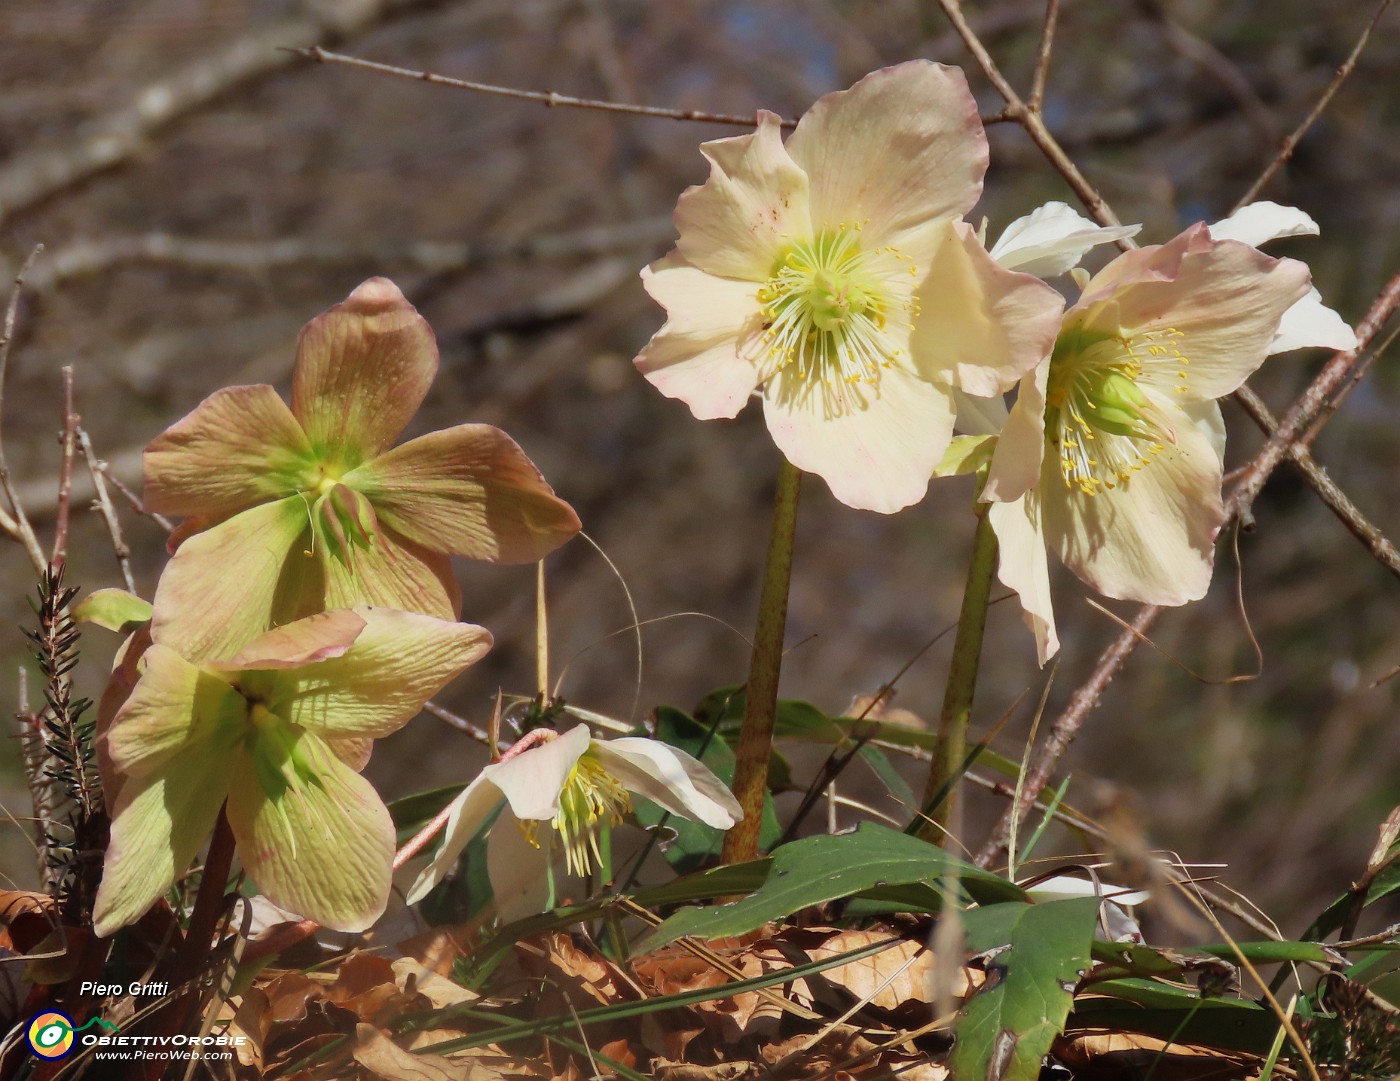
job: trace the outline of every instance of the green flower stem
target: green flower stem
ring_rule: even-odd
[[[949,670],[937,739],[924,796],[925,819],[917,834],[925,840],[942,844],[950,819],[957,820],[950,812],[959,797],[958,776],[966,755],[966,737],[975,691],[984,634],[991,584],[997,565],[997,540],[987,512],[987,505],[978,503],[978,522]]]
[[[767,787],[784,638],[801,473],[785,459],[781,462],[746,696],[745,710],[736,755],[733,790],[745,817],[727,832],[721,857],[726,864],[747,861],[758,858],[758,839]]]

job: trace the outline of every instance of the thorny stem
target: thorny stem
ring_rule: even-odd
[[[733,790],[745,816],[727,833],[722,853],[724,863],[737,863],[758,858],[758,840],[767,787],[783,648],[801,472],[784,458],[781,463],[754,641],[741,730],[737,746]]]
[[[966,756],[966,737],[975,693],[991,587],[997,564],[997,541],[985,504],[978,503],[978,521],[949,669],[937,738],[923,799],[929,817],[919,826],[919,837],[935,843],[947,835],[946,825],[957,817],[951,811],[960,798],[956,781]],[[949,793],[940,807],[929,807],[941,791]]]

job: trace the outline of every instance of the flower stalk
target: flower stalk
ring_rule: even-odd
[[[956,784],[966,753],[966,736],[974,698],[992,580],[997,568],[998,544],[984,503],[977,506],[978,521],[941,713],[938,735],[923,800],[925,818],[919,829],[919,837],[932,842],[939,842],[946,836],[948,823],[959,819],[951,812],[959,797]]]
[[[781,463],[746,694],[745,708],[736,755],[733,790],[744,816],[727,834],[721,856],[726,864],[756,859],[773,737],[791,573],[792,557],[801,472],[785,458]]]

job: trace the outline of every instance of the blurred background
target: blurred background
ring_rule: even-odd
[[[917,57],[970,64],[932,0],[460,0],[47,0],[0,4],[0,266],[9,277],[35,244],[46,244],[22,304],[4,402],[4,445],[27,510],[50,536],[56,486],[62,365],[75,365],[82,422],[118,477],[139,488],[142,445],[220,386],[268,381],[286,390],[298,328],[373,273],[394,277],[438,332],[443,372],[409,435],[468,420],[500,424],[524,446],[620,572],[647,626],[639,685],[630,616],[621,582],[581,538],[549,560],[552,666],[570,703],[632,720],[663,703],[689,709],[707,690],[744,680],[777,458],[756,408],[732,422],[699,423],[635,374],[630,360],[662,322],[636,271],[669,248],[675,197],[707,173],[696,144],[741,129],[562,109],[455,91],[302,59],[277,47],[311,44],[473,80],[621,101],[747,114],[762,106],[791,117],[875,67]],[[1284,466],[1265,489],[1237,565],[1224,539],[1210,597],[1158,621],[1153,638],[1164,653],[1210,681],[1256,669],[1235,588],[1264,653],[1262,677],[1242,684],[1202,683],[1152,649],[1138,649],[1066,759],[1070,803],[1129,807],[1149,843],[1210,863],[1293,933],[1359,874],[1385,812],[1400,800],[1399,679],[1375,684],[1400,662],[1399,586]],[[1124,220],[1144,223],[1147,243],[1226,213],[1313,104],[1375,11],[1371,0],[1064,2],[1047,99],[1047,122]],[[923,504],[890,518],[844,508],[812,477],[803,489],[783,691],[835,712],[886,682],[956,616],[973,528],[968,481],[937,483]],[[1325,298],[1354,323],[1400,264],[1400,18],[1390,13],[1333,103],[1264,195],[1306,209],[1324,234],[1270,249],[1308,260]],[[1385,533],[1400,536],[1400,378],[1384,355],[1320,437],[1316,456]],[[491,628],[499,646],[440,700],[480,724],[497,689],[533,694],[533,569],[461,564],[466,618]],[[1013,601],[993,609],[974,726],[983,731],[1025,694],[995,746],[1018,758],[1046,680]],[[388,797],[469,778],[485,757],[481,746],[426,715],[378,746],[369,772]],[[997,124],[984,202],[991,233],[1048,199],[1074,199],[1019,129]],[[1049,692],[1048,721],[1118,629],[1087,605],[1085,588],[1055,568],[1063,652]],[[968,3],[968,14],[1008,73],[1025,89],[1039,39],[1041,2]],[[0,702],[13,709],[33,574],[18,545],[0,546]],[[0,885],[33,883],[28,801],[14,741],[0,762],[0,798],[12,823],[0,831]],[[69,580],[90,590],[120,583],[110,544],[79,476]],[[936,718],[950,638],[921,656],[899,680],[898,706]],[[1280,412],[1326,357],[1300,352],[1272,359],[1251,383]],[[149,597],[164,558],[161,530],[126,514],[139,588]],[[80,682],[95,697],[116,639],[89,629]],[[1237,407],[1225,402],[1232,464],[1244,463],[1261,438]],[[1003,802],[978,794],[965,837],[975,851]],[[977,72],[968,74],[987,114],[1002,104]],[[880,802],[869,776],[850,776],[852,791]],[[1052,829],[1045,850],[1075,851],[1073,838]]]

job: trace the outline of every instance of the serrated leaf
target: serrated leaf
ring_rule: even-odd
[[[967,948],[974,953],[991,954],[986,958],[987,984],[965,1003],[955,1023],[955,1042],[950,1061],[952,1076],[957,1081],[1034,1081],[1039,1077],[1042,1059],[1064,1027],[1078,981],[1088,968],[1100,901],[1093,896],[1032,904],[1012,903],[984,909],[984,918],[967,926]]]
[[[812,837],[780,846],[770,854],[771,865],[761,886],[739,901],[715,907],[683,910],[670,917],[638,947],[646,951],[687,935],[711,938],[741,935],[806,908],[873,889],[939,880],[954,867],[967,894],[982,904],[1021,899],[1025,895],[1016,885],[963,861],[926,842],[882,826],[864,822],[853,834]]]

